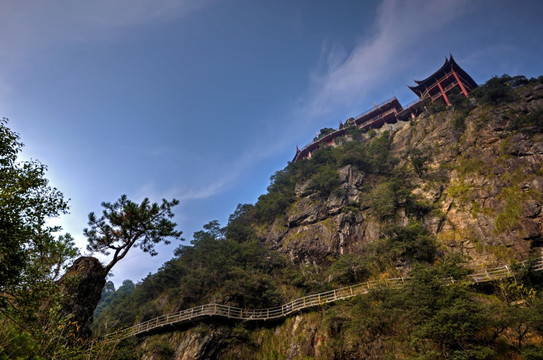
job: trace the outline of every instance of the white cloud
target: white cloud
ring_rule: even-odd
[[[186,189],[181,191],[178,197],[180,201],[188,200],[203,199],[208,198],[218,193],[240,175],[232,173],[228,175],[230,176],[222,177],[216,181],[206,184],[201,187]]]
[[[420,51],[420,39],[425,37],[425,33],[443,30],[468,9],[468,0],[451,1],[447,0],[432,1],[418,0],[408,2],[397,0],[384,0],[378,9],[373,33],[369,37],[361,38],[350,53],[327,40],[323,41],[321,56],[314,70],[309,73],[310,84],[307,92],[283,119],[283,123],[290,123],[279,130],[275,122],[263,133],[255,135],[250,151],[230,164],[214,169],[213,181],[194,187],[178,189],[172,192],[181,200],[203,199],[213,196],[227,188],[255,163],[273,154],[283,150],[300,136],[300,132],[307,131],[307,124],[314,120],[322,121],[323,117],[334,111],[359,106],[358,101],[372,91],[382,86],[383,82],[411,66],[417,59],[417,45]],[[263,142],[262,139],[271,139]]]
[[[412,1],[384,0],[378,9],[373,36],[361,39],[348,56],[344,56],[343,50],[327,45],[323,56],[329,65],[322,70],[316,70],[311,76],[312,81],[310,94],[306,99],[300,113],[310,117],[326,113],[339,106],[349,106],[385,81],[409,66],[416,57],[417,48],[412,46],[427,34],[434,32],[447,25],[468,9],[469,2],[465,0],[456,1],[444,0],[432,1],[418,0]]]
[[[230,186],[249,168],[256,162],[266,157],[269,153],[260,149],[245,155],[219,168],[215,167],[209,171],[212,173],[205,177],[213,180],[209,182],[204,182],[196,186],[188,187],[176,188],[167,192],[181,201],[203,199],[211,197],[226,189]]]
[[[383,0],[377,12],[374,29],[370,36],[361,38],[350,53],[328,41],[324,41],[320,60],[316,68],[309,74],[310,82],[307,94],[300,99],[297,106],[284,116],[285,123],[292,120],[290,125],[278,130],[275,123],[263,134],[255,135],[251,151],[229,164],[218,166],[208,178],[213,180],[197,186],[169,189],[166,195],[159,196],[154,202],[163,197],[175,197],[181,200],[203,199],[213,196],[227,188],[245,171],[255,163],[281,150],[299,136],[299,132],[313,117],[325,115],[339,108],[351,107],[360,99],[379,86],[387,76],[392,76],[410,65],[416,55],[404,56],[408,51],[412,54],[417,49],[411,49],[415,40],[446,25],[465,11],[470,3],[466,0],[451,1],[447,0],[432,1],[418,0],[411,1]],[[81,41],[110,36],[113,30],[158,21],[164,21],[189,15],[206,2],[195,0],[97,0],[90,2],[74,2],[70,0],[61,0],[46,2],[39,0],[22,1],[9,0],[0,14],[0,46],[3,50],[0,54],[0,63],[5,63],[6,54],[10,54],[15,63],[42,48],[66,41]],[[144,189],[146,195],[155,193],[150,189]],[[2,82],[2,70],[0,66],[0,85]],[[262,138],[274,140],[262,142]]]

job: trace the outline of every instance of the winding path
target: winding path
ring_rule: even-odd
[[[105,339],[122,339],[151,332],[166,326],[175,325],[192,322],[211,317],[220,317],[228,319],[251,321],[262,321],[283,318],[307,308],[321,305],[350,298],[359,295],[366,294],[380,283],[392,287],[400,287],[407,282],[410,278],[390,278],[380,281],[371,281],[311,295],[296,299],[277,307],[260,309],[245,309],[219,304],[207,304],[179,311],[179,312],[160,316],[135,325],[106,335]],[[509,265],[488,269],[481,272],[468,275],[465,280],[474,284],[504,279],[514,276]],[[543,258],[540,258],[532,267],[532,271],[543,271]],[[442,279],[447,285],[459,280],[451,278]],[[520,262],[524,267],[527,262]]]

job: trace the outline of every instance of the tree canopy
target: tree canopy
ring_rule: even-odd
[[[47,219],[58,216],[67,212],[68,206],[61,192],[49,185],[45,175],[47,167],[36,160],[18,161],[18,155],[23,145],[19,139],[19,135],[7,127],[7,119],[3,118],[0,122],[0,295],[0,308],[2,308],[2,300],[7,297],[16,298],[15,289],[19,290],[28,286],[35,286],[36,282],[57,277],[68,260],[74,257],[78,252],[69,233],[58,237],[54,235],[62,229],[58,226],[47,225]]]
[[[139,247],[145,252],[149,252],[151,256],[157,255],[155,245],[161,242],[170,244],[169,238],[181,239],[182,232],[175,230],[176,224],[170,220],[174,215],[171,209],[180,202],[175,199],[168,201],[163,199],[162,204],[151,203],[147,197],[139,204],[128,199],[126,195],[122,195],[115,203],[102,202],[104,209],[101,217],[97,217],[93,211],[89,215],[89,227],[83,230],[88,239],[87,250],[94,252],[98,252],[108,256],[113,251],[113,258],[105,267],[106,273],[110,271],[113,266],[124,257],[133,246]]]

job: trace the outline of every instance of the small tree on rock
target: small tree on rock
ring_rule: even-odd
[[[151,256],[157,255],[155,245],[161,242],[169,244],[169,238],[181,239],[182,232],[175,230],[176,224],[169,220],[174,216],[171,209],[180,202],[175,199],[168,201],[163,199],[162,204],[152,203],[146,197],[141,204],[130,201],[125,194],[114,203],[102,202],[104,209],[101,217],[97,217],[92,211],[89,215],[89,227],[83,230],[88,239],[87,250],[108,255],[113,251],[113,258],[105,267],[106,274],[119,261],[124,258],[130,249],[134,246],[140,247],[144,252],[149,252]]]
[[[89,214],[89,227],[83,230],[88,239],[87,250],[108,255],[112,252],[114,256],[107,265],[103,266],[95,257],[82,257],[76,260],[73,265],[59,281],[64,293],[69,295],[64,303],[63,311],[72,316],[72,321],[77,323],[80,327],[77,335],[82,338],[88,338],[91,333],[90,326],[93,314],[101,297],[101,293],[106,281],[106,277],[109,272],[119,261],[125,257],[132,247],[139,247],[145,252],[149,252],[152,256],[156,255],[155,245],[162,242],[169,245],[171,238],[181,239],[181,232],[175,230],[176,224],[169,220],[174,216],[171,210],[173,206],[179,204],[177,200],[168,201],[163,199],[162,204],[152,203],[146,198],[139,204],[128,200],[127,195],[123,195],[114,203],[102,202],[103,209],[102,216],[98,217],[93,213]]]
[[[423,149],[416,148],[412,148],[409,152],[409,156],[410,162],[414,170],[419,177],[422,178],[424,174],[427,170],[427,164],[432,158],[431,149],[427,148]]]

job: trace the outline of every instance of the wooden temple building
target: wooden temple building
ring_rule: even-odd
[[[373,129],[382,127],[386,123],[393,124],[399,121],[407,121],[415,117],[422,112],[423,106],[423,101],[428,101],[432,102],[439,101],[444,102],[448,107],[450,104],[449,97],[451,93],[458,93],[468,97],[468,95],[477,85],[473,79],[455,62],[451,54],[450,57],[445,59],[444,65],[430,76],[423,80],[419,81],[415,80],[417,85],[408,87],[420,98],[415,101],[404,108],[395,97],[387,100],[381,104],[377,105],[359,115],[344,125],[340,123],[339,129],[315,140],[301,149],[297,148],[293,161],[307,158],[311,158],[312,153],[322,146],[332,146],[336,138],[345,135],[347,126],[356,126],[365,130]]]
[[[418,86],[408,86],[420,99],[430,98],[432,102],[440,99],[450,106],[450,102],[447,95],[456,88],[465,96],[468,97],[468,93],[478,86],[473,79],[455,62],[453,56],[450,54],[450,58],[445,60],[445,62],[443,66],[433,74],[424,80],[420,81],[415,80]]]

